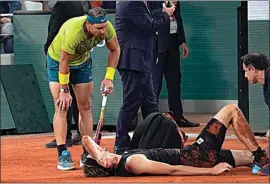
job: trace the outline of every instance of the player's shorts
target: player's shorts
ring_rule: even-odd
[[[69,67],[70,73],[70,82],[71,84],[88,83],[93,81],[92,70],[92,61],[91,56],[88,60],[80,65],[76,66],[71,66]],[[59,69],[59,62],[51,58],[48,52],[47,57],[47,69],[48,81],[51,82],[59,82],[59,75],[58,77]]]
[[[224,141],[227,129],[224,124],[217,120],[213,118],[208,123],[202,131],[198,136],[195,142],[191,145],[186,146],[185,148],[181,149],[180,158],[181,156],[181,164],[184,165],[198,167],[212,167],[221,162],[226,162],[235,167],[235,162],[232,154],[230,150],[221,150],[222,145]]]

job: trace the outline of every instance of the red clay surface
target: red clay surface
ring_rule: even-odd
[[[48,149],[44,147],[44,144],[52,140],[54,136],[42,135],[26,136],[7,136],[1,137],[1,182],[58,182],[105,182],[109,183],[124,182],[170,182],[197,182],[201,183],[208,182],[208,183],[215,182],[226,182],[233,183],[237,182],[250,183],[269,183],[269,177],[264,176],[252,175],[250,168],[242,167],[233,169],[231,172],[224,173],[218,176],[168,176],[134,177],[117,177],[95,178],[86,178],[84,177],[81,169],[79,169],[79,161],[82,150],[82,146],[74,146],[68,149],[72,152],[72,157],[76,165],[77,169],[72,171],[60,171],[56,169],[57,157],[57,153],[56,149]],[[239,140],[234,139],[230,139],[225,141],[223,148],[230,149],[246,149]],[[112,151],[114,142],[114,139],[103,139],[101,145]],[[259,144],[265,146],[267,142],[260,138]],[[194,140],[192,139],[188,141],[190,143]]]

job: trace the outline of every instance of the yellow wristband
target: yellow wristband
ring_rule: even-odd
[[[105,78],[108,79],[112,80],[113,81],[115,73],[115,68],[111,67],[107,67],[106,69],[106,73]]]
[[[62,85],[68,84],[69,83],[69,79],[70,73],[66,74],[63,74],[59,72],[59,83]]]

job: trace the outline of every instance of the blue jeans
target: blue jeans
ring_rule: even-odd
[[[2,24],[1,27],[1,34],[3,34],[3,41],[4,53],[13,53],[13,41],[14,43],[13,34],[13,25],[10,21],[9,23]]]

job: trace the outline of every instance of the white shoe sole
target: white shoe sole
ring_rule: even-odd
[[[70,167],[63,167],[59,165],[58,164],[57,169],[64,171],[76,169],[75,168],[74,166]]]
[[[84,165],[84,164],[80,159],[80,167],[81,169]]]

